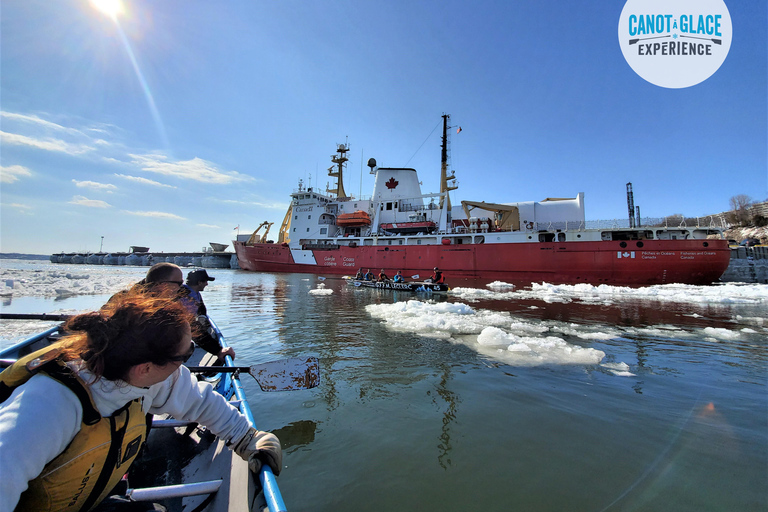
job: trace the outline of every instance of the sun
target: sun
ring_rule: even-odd
[[[108,16],[114,20],[116,20],[119,15],[124,13],[123,5],[121,0],[90,0],[91,5],[96,9],[102,13]]]

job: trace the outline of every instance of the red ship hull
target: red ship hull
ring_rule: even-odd
[[[234,244],[240,268],[251,271],[351,275],[361,268],[384,269],[392,272],[400,270],[407,275],[415,273],[430,274],[433,267],[439,267],[449,280],[457,278],[496,280],[515,283],[546,282],[557,284],[571,284],[648,285],[674,283],[702,285],[716,282],[727,268],[730,260],[730,250],[726,240],[668,240],[572,242],[401,246],[382,245],[357,247],[333,246],[327,249],[292,250],[285,244],[258,244],[247,246],[240,241]]]

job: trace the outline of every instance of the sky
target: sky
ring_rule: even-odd
[[[148,246],[153,251],[199,251],[210,242],[226,243],[268,221],[275,237],[299,181],[324,189],[337,143],[351,147],[343,186],[350,195],[369,197],[374,183],[366,161],[374,157],[379,166],[417,168],[424,192],[439,191],[441,115],[451,115],[450,162],[460,185],[450,199],[505,203],[585,194],[586,219],[624,219],[627,215],[626,183],[630,182],[642,216],[702,216],[729,210],[729,198],[743,193],[760,202],[768,197],[768,7],[764,0],[726,0],[734,30],[730,50],[719,70],[696,86],[674,89],[653,85],[636,74],[621,54],[617,28],[625,1],[565,2],[551,0],[483,1],[282,1],[122,0],[123,12],[110,17],[87,0],[2,0],[0,20],[0,252],[44,253],[128,250],[131,245]]]

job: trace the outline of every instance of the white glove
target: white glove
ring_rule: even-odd
[[[258,473],[261,468],[262,463],[267,463],[275,475],[279,475],[282,465],[282,452],[279,440],[274,434],[250,428],[243,438],[234,446],[233,451],[246,461],[248,462],[251,471]]]

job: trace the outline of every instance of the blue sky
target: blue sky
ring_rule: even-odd
[[[623,59],[616,32],[624,1],[576,2],[521,0],[514,2],[404,1],[282,1],[123,0],[125,12],[114,21],[83,0],[4,0],[0,12],[0,167],[0,251],[36,253],[98,251],[102,238],[104,251],[126,251],[130,245],[145,245],[156,251],[195,251],[212,242],[229,243],[237,231],[250,232],[263,221],[281,223],[298,178],[324,188],[336,144],[348,142],[351,148],[345,186],[348,193],[370,195],[373,183],[364,162],[373,156],[381,166],[417,168],[426,192],[439,189],[441,114],[452,115],[451,163],[460,184],[451,199],[511,202],[573,196],[584,191],[587,219],[626,218],[626,182],[633,182],[634,198],[643,216],[702,215],[728,210],[730,197],[741,193],[763,201],[768,195],[768,8],[763,0],[726,1],[734,27],[730,52],[719,70],[703,83],[683,89],[667,89],[645,82]]]

